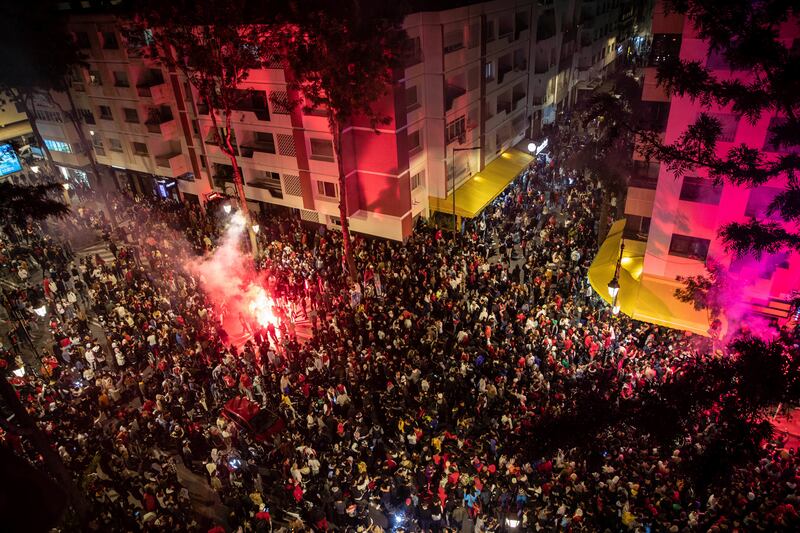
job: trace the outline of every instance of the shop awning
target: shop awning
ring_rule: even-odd
[[[32,132],[31,126],[27,120],[25,120],[0,127],[0,141],[5,141],[28,134]]]
[[[508,186],[533,159],[531,155],[515,149],[509,149],[501,154],[484,168],[484,170],[474,175],[455,190],[455,211],[458,216],[468,218],[473,218],[479,214]],[[444,198],[429,197],[430,208],[435,211],[451,214],[453,213],[453,198],[451,194]]]
[[[617,302],[622,313],[634,319],[667,327],[684,330],[707,336],[710,324],[708,314],[704,311],[696,311],[692,305],[677,300],[674,296],[674,290],[681,285],[675,280],[645,275],[643,271],[646,243],[634,240],[625,240],[625,246],[621,261]],[[624,219],[614,223],[591,265],[588,274],[590,283],[599,296],[611,305],[612,299],[608,292],[608,284],[613,277],[619,256],[625,223]]]

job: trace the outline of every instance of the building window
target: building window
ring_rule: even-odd
[[[495,34],[495,20],[486,20],[484,29],[487,43],[494,41],[496,37]]]
[[[130,85],[127,73],[124,71],[113,71],[114,85],[117,87],[121,87],[126,88],[130,86]]]
[[[109,106],[101,105],[97,108],[99,109],[99,114],[101,119],[106,120],[113,120],[113,117],[111,109]]]
[[[464,28],[457,28],[446,32],[444,36],[444,46],[443,50],[445,54],[464,48]]]
[[[455,140],[460,138],[464,136],[466,129],[466,123],[465,118],[466,117],[462,116],[448,123],[446,131],[447,139],[447,144],[451,143]]]
[[[338,198],[338,186],[336,183],[323,181],[317,181],[317,191],[319,195],[324,197],[331,198]]]
[[[739,119],[739,115],[724,113],[708,113],[708,116],[717,120],[720,124],[721,130],[718,140],[724,142],[734,142],[738,127]]]
[[[332,142],[324,139],[315,139],[310,139],[311,159],[331,162],[334,161],[334,154]]]
[[[663,33],[656,33],[653,38],[650,55],[650,62],[649,66],[656,66],[678,56],[680,52],[681,42],[681,34]]]
[[[341,227],[341,221],[340,217],[336,216],[329,216],[328,218],[331,225],[338,226],[336,227]]]
[[[110,50],[114,50],[119,49],[119,47],[115,32],[102,32],[103,49]]]
[[[751,190],[744,214],[749,217],[770,217],[767,213],[768,208],[777,195],[781,193],[781,189],[770,187],[760,187],[755,189]],[[778,218],[776,212],[771,216]]]
[[[713,205],[718,205],[721,197],[723,186],[715,184],[712,180],[696,177],[688,176],[684,178],[680,194],[680,200]]]
[[[102,79],[99,71],[95,70],[88,70],[89,84],[92,86],[102,86]]]
[[[418,36],[416,37],[412,37],[407,40],[403,51],[404,55],[403,59],[405,67],[410,67],[422,62],[421,38]]]
[[[416,189],[422,185],[424,185],[425,177],[425,171],[420,171],[419,173],[412,175],[410,180],[411,186],[412,191]]]
[[[418,130],[408,134],[408,142],[409,154],[415,154],[422,150],[421,132],[422,131]]]
[[[93,135],[92,138],[92,143],[96,154],[101,156],[105,156],[105,151],[104,147],[103,142],[99,135]]]
[[[149,155],[148,149],[146,143],[138,142],[133,142],[131,143],[133,150],[133,154],[141,156],[145,156]]]
[[[406,101],[407,111],[410,112],[421,107],[421,105],[418,100],[418,95],[417,86],[406,87]]]
[[[60,141],[52,140],[48,139],[44,139],[44,142],[47,148],[51,151],[66,153],[72,153],[71,146],[67,143]]]
[[[710,244],[710,240],[677,234],[673,234],[671,240],[669,250],[670,255],[693,259],[705,262]]]
[[[484,76],[486,81],[490,81],[494,79],[495,75],[494,70],[494,63],[490,61],[485,64],[485,69]]]
[[[118,139],[113,138],[109,138],[108,140],[109,146],[109,150],[113,152],[123,153],[123,149],[121,141]]]
[[[280,175],[276,172],[268,171],[257,173],[255,178],[248,179],[246,184],[249,186],[268,190],[272,196],[279,198],[283,198]]]
[[[274,154],[276,153],[275,143],[273,134],[268,132],[254,132],[254,141],[259,152],[264,152]]]
[[[652,218],[626,214],[626,222],[624,230],[624,238],[646,241],[649,233],[651,219]]]
[[[74,38],[75,44],[78,48],[83,50],[91,48],[89,37],[87,32],[79,31],[74,32]]]
[[[124,113],[125,117],[125,122],[130,123],[139,123],[139,119],[137,110],[132,108],[123,108]]]

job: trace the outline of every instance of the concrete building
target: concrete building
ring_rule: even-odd
[[[354,123],[343,131],[343,155],[348,191],[339,191],[337,165],[325,116],[275,104],[289,97],[281,64],[267,61],[266,68],[251,73],[244,88],[253,90],[252,98],[236,112],[232,126],[251,210],[276,208],[298,209],[301,219],[336,227],[339,223],[338,196],[347,194],[351,230],[398,240],[409,236],[415,219],[441,213],[444,219],[476,216],[530,162],[530,155],[513,148],[557,119],[558,113],[574,103],[578,85],[604,76],[617,56],[617,40],[630,29],[618,0],[549,0],[529,1],[497,0],[447,9],[409,14],[404,23],[412,48],[400,78],[379,105],[391,123],[379,126],[377,135],[367,124]],[[212,120],[182,76],[146,62],[127,47],[114,16],[75,12],[70,27],[79,46],[88,57],[88,68],[75,70],[71,91],[83,135],[64,117],[70,106],[64,97],[56,95],[60,108],[40,101],[38,123],[56,161],[77,179],[86,176],[90,155],[95,157],[109,181],[137,192],[201,201],[213,190],[233,194],[230,161],[213,143]]]
[[[728,184],[715,185],[701,169],[678,178],[659,162],[647,162],[637,153],[634,157],[634,170],[630,180],[625,209],[625,220],[616,223],[601,248],[590,272],[593,285],[601,296],[610,301],[607,285],[611,278],[623,244],[619,297],[622,312],[637,319],[705,334],[709,327],[709,315],[673,298],[674,289],[680,285],[675,277],[705,274],[708,260],[713,260],[727,268],[736,293],[729,310],[729,319],[754,313],[775,317],[786,317],[790,310],[789,300],[793,290],[800,288],[800,256],[787,251],[757,260],[751,257],[737,259],[726,251],[718,235],[720,228],[729,222],[744,222],[753,216],[763,218],[768,204],[786,185],[785,176],[753,189]],[[652,21],[652,40],[650,62],[645,68],[642,97],[653,126],[667,143],[673,143],[704,112],[721,121],[722,133],[717,146],[718,153],[724,156],[733,146],[742,144],[777,156],[767,134],[768,127],[780,118],[765,114],[754,123],[731,112],[730,108],[706,107],[688,97],[670,96],[656,82],[656,68],[661,61],[679,54],[681,59],[698,61],[708,67],[721,79],[746,76],[744,71],[732,71],[722,55],[709,51],[708,43],[698,37],[695,29],[682,15],[665,13],[661,2],[657,2]],[[788,48],[800,37],[798,25],[795,21],[781,28],[780,38]]]

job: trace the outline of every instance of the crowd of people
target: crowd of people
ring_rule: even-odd
[[[115,260],[44,252],[35,258],[43,273],[42,287],[6,295],[5,306],[34,319],[27,302],[42,296],[48,303],[47,327],[54,341],[35,369],[11,379],[27,409],[35,416],[91,505],[86,529],[96,531],[336,531],[789,531],[798,527],[798,459],[794,451],[766,442],[762,456],[736,470],[731,482],[700,495],[685,479],[681,464],[702,445],[704,429],[669,450],[621,426],[594,436],[592,446],[535,454],[535,420],[570,410],[576,384],[598,374],[608,375],[606,397],[630,399],[648,385],[665,381],[687,360],[714,355],[714,347],[703,339],[612,315],[587,284],[587,268],[596,247],[601,189],[544,164],[534,164],[459,235],[421,224],[406,243],[356,237],[352,243],[360,279],[350,281],[343,266],[340,234],[281,215],[262,220],[257,268],[264,271],[272,298],[291,309],[274,328],[264,329],[243,317],[241,328],[253,331],[242,346],[230,342],[232,326],[186,266],[189,257],[213,250],[222,237],[226,215],[176,203],[119,200],[116,218],[130,223],[113,228],[95,212],[80,212],[75,223],[104,235]],[[266,441],[222,413],[226,402],[241,396],[280,416],[284,427]],[[25,439],[4,428],[0,442],[36,463],[38,454]],[[187,478],[202,479],[217,500],[200,505]],[[294,319],[308,320],[309,335],[300,334]],[[5,359],[12,365],[19,349],[11,344]]]

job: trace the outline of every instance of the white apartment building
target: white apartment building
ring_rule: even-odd
[[[339,191],[337,165],[326,117],[275,104],[288,96],[282,65],[273,62],[250,75],[244,88],[252,91],[247,103],[234,114],[233,127],[250,209],[296,208],[303,220],[334,226],[339,224],[338,196],[347,194],[348,218],[353,231],[400,240],[409,236],[415,218],[431,216],[436,210],[452,218],[454,189],[458,217],[474,217],[530,162],[531,156],[513,148],[556,120],[559,111],[573,104],[579,82],[602,76],[615,57],[619,1],[546,0],[532,1],[497,0],[439,11],[419,12],[408,15],[403,23],[413,46],[403,73],[380,106],[391,122],[376,132],[357,122],[343,132],[344,160],[348,191]],[[146,62],[126,46],[114,15],[75,13],[70,28],[87,59],[88,68],[75,69],[71,91],[86,144],[64,112],[70,109],[65,95],[55,95],[62,109],[40,101],[37,122],[55,160],[77,179],[89,170],[89,150],[103,169],[101,180],[138,192],[202,202],[212,190],[233,194],[230,161],[214,144],[211,118],[179,74]]]

